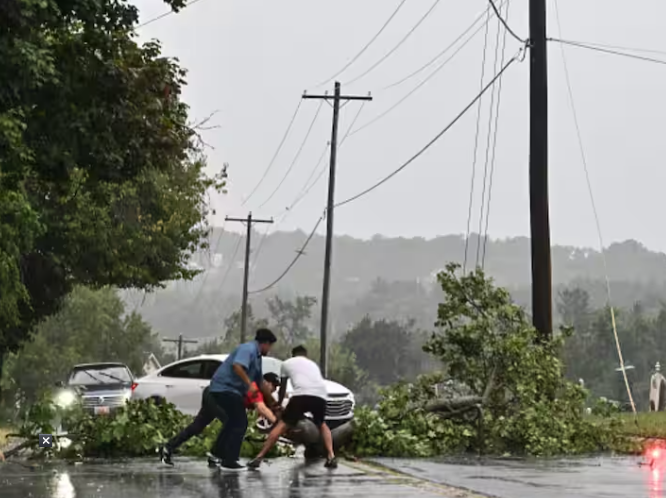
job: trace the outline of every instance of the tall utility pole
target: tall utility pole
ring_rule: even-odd
[[[250,260],[252,227],[253,223],[273,223],[273,219],[252,219],[252,214],[251,212],[247,214],[247,218],[234,218],[226,217],[225,221],[242,222],[246,223],[247,232],[246,233],[246,242],[244,266],[244,275],[242,296],[240,342],[241,344],[245,342],[247,336],[246,332],[247,322],[248,298],[249,264]]]
[[[363,96],[341,95],[341,84],[335,81],[334,96],[324,95],[303,95],[303,99],[318,99],[333,100],[333,117],[331,141],[327,208],[326,212],[327,226],[325,250],[324,275],[323,281],[321,322],[320,329],[320,365],[323,376],[327,376],[327,334],[330,288],[330,276],[332,261],[332,244],[334,229],[333,218],[336,168],[339,114],[341,101],[357,100],[362,101],[372,101],[372,96]]]
[[[177,358],[178,360],[182,359],[183,351],[183,344],[195,344],[199,342],[196,340],[187,340],[183,338],[182,334],[180,334],[177,339],[161,339],[165,342],[177,343]]]
[[[529,0],[530,47],[530,159],[529,163],[532,271],[532,303],[533,323],[543,340],[552,337],[552,295],[548,184],[548,83],[547,60],[546,9],[546,0]]]

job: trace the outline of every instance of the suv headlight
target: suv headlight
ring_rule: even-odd
[[[62,390],[55,396],[54,403],[58,406],[62,408],[68,408],[72,406],[76,402],[77,398],[76,393],[70,390]]]

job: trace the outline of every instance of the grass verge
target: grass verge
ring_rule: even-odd
[[[635,418],[633,414],[622,414],[623,423],[621,427],[622,434],[630,437],[649,438],[657,438],[666,439],[666,412],[639,412]]]

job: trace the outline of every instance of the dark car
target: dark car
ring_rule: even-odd
[[[55,401],[62,406],[75,402],[78,398],[85,409],[97,415],[107,414],[116,409],[125,405],[130,398],[134,381],[134,377],[130,369],[122,363],[106,362],[102,363],[79,364],[73,367],[66,382],[61,384],[62,389]]]

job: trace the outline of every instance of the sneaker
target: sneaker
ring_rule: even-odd
[[[208,452],[207,457],[208,467],[211,468],[216,468],[220,466],[222,460]]]
[[[246,467],[241,464],[238,462],[221,462],[220,467],[222,470],[231,471],[240,471],[245,469]]]
[[[166,446],[162,446],[159,451],[160,455],[160,460],[163,464],[167,465],[172,466],[174,465],[172,459],[172,453],[171,449]]]
[[[263,459],[257,458],[256,458],[247,463],[247,467],[250,469],[257,469],[261,466],[262,460]]]
[[[337,460],[334,456],[333,458],[327,458],[326,462],[325,463],[325,467],[328,468],[333,469],[337,468],[338,464]]]

